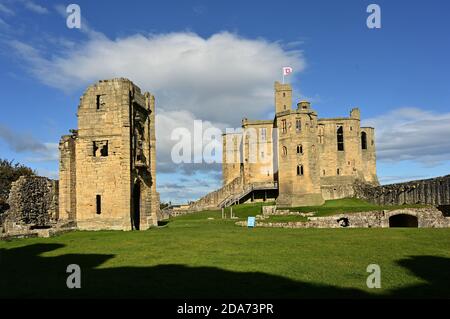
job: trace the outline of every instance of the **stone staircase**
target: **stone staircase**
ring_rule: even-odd
[[[256,190],[272,190],[278,188],[277,182],[273,182],[255,183],[244,185],[241,177],[237,177],[233,181],[217,190],[210,193],[206,195],[190,205],[189,210],[193,211],[197,211],[209,209],[214,209],[227,207],[231,205],[239,203],[241,199],[250,194]]]
[[[230,206],[234,204],[238,204],[242,198],[243,198],[252,192],[256,190],[270,190],[277,189],[278,187],[277,182],[272,182],[274,183],[255,183],[249,184],[244,186],[244,188],[241,192],[236,194],[232,194],[220,202],[218,205],[219,208],[222,208]]]

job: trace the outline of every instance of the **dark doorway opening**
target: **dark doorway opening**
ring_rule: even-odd
[[[418,218],[415,216],[410,215],[406,214],[399,214],[397,215],[391,216],[389,219],[389,227],[413,227],[417,228],[418,226]]]
[[[141,192],[140,191],[140,184],[136,183],[133,188],[133,201],[132,222],[132,228],[135,230],[139,230],[140,224],[140,200],[141,202],[140,196]]]

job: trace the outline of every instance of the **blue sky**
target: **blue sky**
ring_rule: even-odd
[[[295,98],[309,98],[321,117],[346,116],[351,108],[357,106],[361,108],[363,124],[376,126],[378,153],[378,175],[382,183],[449,174],[450,143],[450,1],[285,1],[281,4],[271,1],[75,1],[81,8],[82,26],[80,30],[66,28],[65,8],[69,3],[58,1],[0,0],[0,87],[2,93],[0,119],[0,157],[15,160],[33,167],[42,175],[57,177],[58,163],[57,144],[61,135],[76,127],[76,110],[79,98],[86,87],[99,79],[117,76],[128,77],[142,88],[155,94],[157,100],[158,168],[157,183],[163,201],[181,202],[194,199],[220,186],[220,165],[176,165],[170,162],[170,128],[192,125],[193,120],[203,120],[205,127],[239,127],[242,116],[259,119],[272,117],[273,81],[280,80],[281,65],[293,65],[294,73],[289,80],[295,89]],[[382,29],[368,29],[366,6],[376,2],[381,8]]]

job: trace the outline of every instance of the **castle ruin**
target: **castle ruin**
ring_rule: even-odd
[[[59,219],[63,221],[74,221],[78,229],[85,230],[112,229],[117,230],[144,230],[157,223],[157,213],[159,209],[159,196],[156,190],[156,154],[155,123],[155,97],[148,92],[142,93],[140,89],[128,79],[120,78],[100,81],[88,88],[80,99],[78,110],[78,130],[72,130],[70,135],[62,136],[59,145],[60,153],[59,178]]]
[[[349,117],[329,118],[319,118],[308,101],[300,101],[295,109],[292,108],[292,89],[290,85],[275,82],[274,89],[275,116],[273,120],[242,120],[242,131],[223,135],[223,188],[207,195],[191,205],[191,209],[222,207],[247,201],[275,199],[279,207],[311,206],[324,204],[324,200],[341,198],[354,196],[354,182],[361,182],[375,186],[379,184],[376,172],[376,161],[374,127],[360,127],[360,112],[358,108],[352,109]]]

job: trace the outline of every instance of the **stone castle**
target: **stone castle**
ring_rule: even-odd
[[[127,78],[100,81],[88,88],[80,99],[78,110],[78,130],[72,130],[70,135],[62,136],[59,145],[60,152],[59,193],[59,221],[74,221],[78,229],[87,230],[104,229],[135,230],[146,229],[157,224],[157,213],[159,209],[159,196],[156,190],[156,153],[155,122],[155,99],[149,92],[143,92]]]
[[[356,181],[378,186],[376,171],[376,161],[374,127],[360,127],[360,112],[358,108],[352,109],[349,117],[329,118],[318,118],[317,112],[312,109],[308,101],[300,101],[295,109],[292,108],[292,89],[290,85],[275,82],[274,88],[275,102],[275,116],[273,120],[242,120],[242,132],[223,134],[223,187],[219,190],[207,195],[190,206],[194,209],[220,207],[250,200],[259,200],[276,199],[277,205],[281,207],[320,205],[326,200],[353,196]]]
[[[309,222],[291,223],[271,226],[278,227],[434,227],[450,227],[450,175],[426,180],[379,186],[376,173],[374,128],[360,126],[360,114],[358,109],[352,109],[348,118],[320,119],[307,101],[300,101],[293,110],[291,85],[275,82],[275,120],[242,120],[242,131],[223,134],[223,187],[190,204],[168,212],[160,211],[156,181],[155,98],[149,92],[144,93],[128,79],[101,80],[88,88],[80,99],[78,110],[78,128],[69,135],[62,136],[59,144],[60,156],[60,180],[55,181],[39,176],[23,176],[11,184],[5,212],[0,211],[0,239],[41,236],[46,237],[75,229],[88,230],[110,229],[115,230],[143,230],[157,224],[160,219],[204,209],[224,207],[249,201],[276,200],[276,205],[263,207],[263,217],[268,214],[300,214],[288,211],[287,207],[323,204],[324,200],[348,197],[356,197],[381,205],[426,204],[439,208],[421,208],[415,211],[399,210],[389,213],[382,211],[320,218],[308,215]]]

